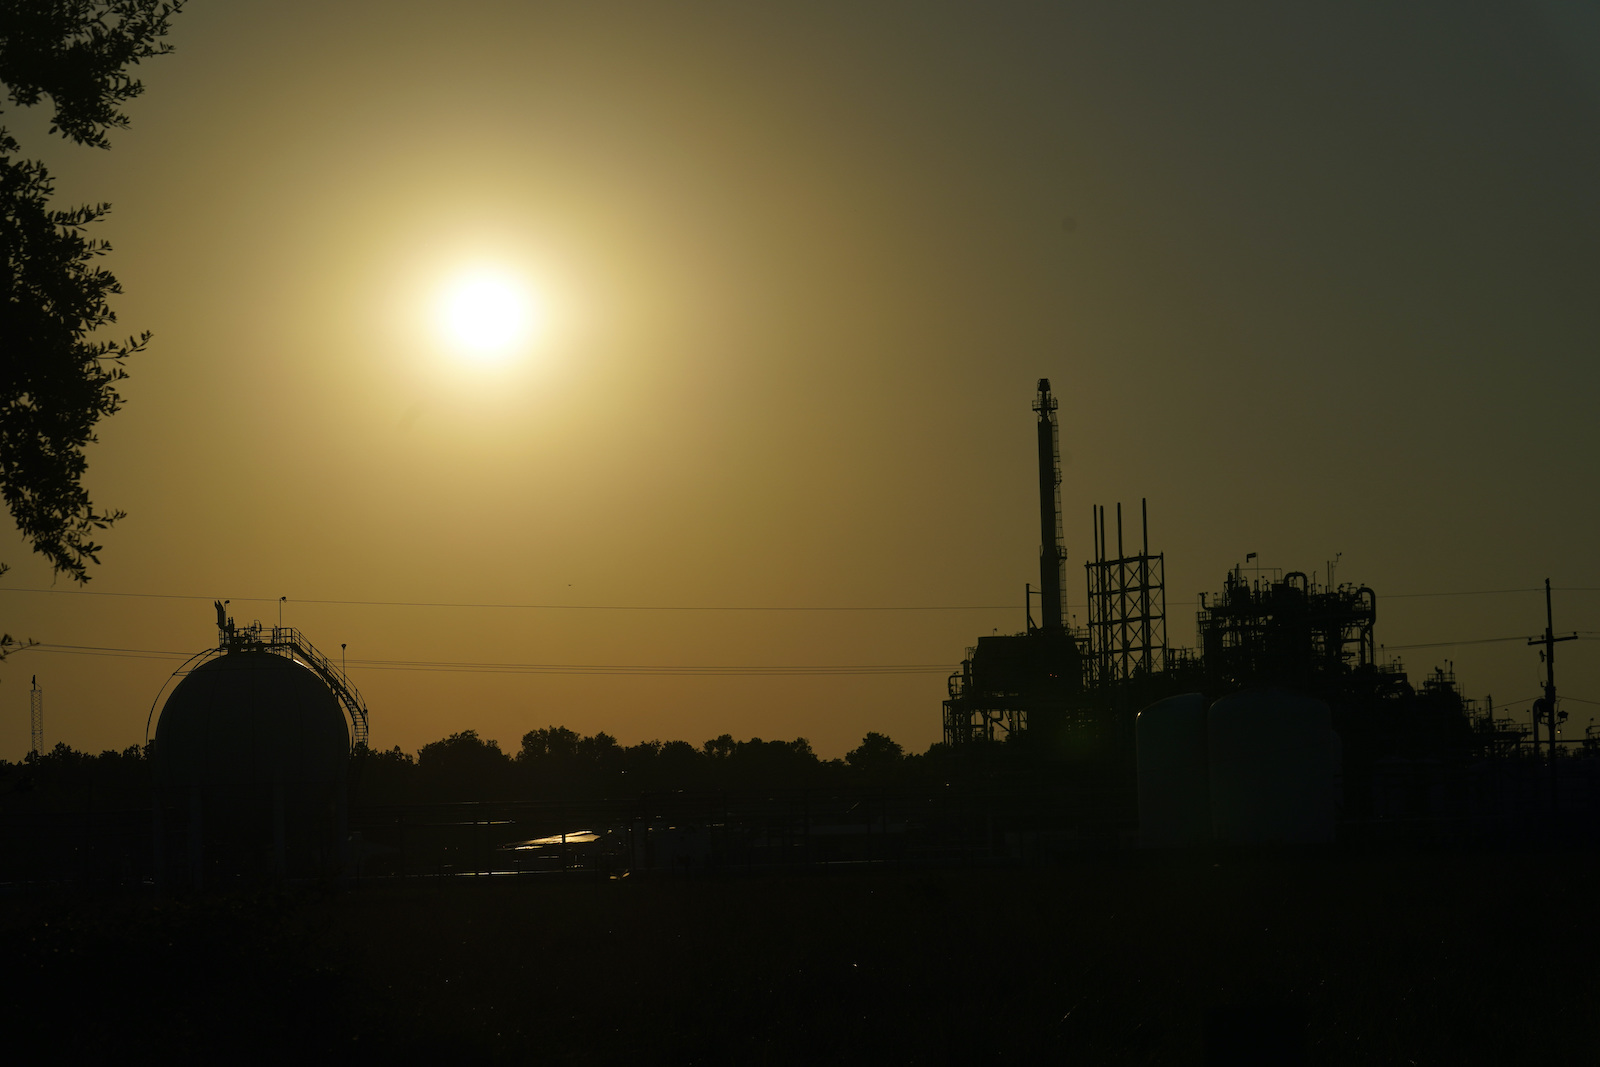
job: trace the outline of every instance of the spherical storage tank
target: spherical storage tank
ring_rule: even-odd
[[[300,662],[267,651],[234,651],[202,663],[183,678],[165,702],[155,733],[155,767],[159,781],[166,786],[240,787],[271,785],[301,793],[344,783],[351,738],[339,700],[319,676]]]

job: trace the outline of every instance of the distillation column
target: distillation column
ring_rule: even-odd
[[[1058,634],[1064,630],[1062,595],[1063,562],[1065,558],[1061,514],[1060,488],[1061,480],[1057,399],[1052,396],[1049,379],[1039,379],[1038,392],[1032,408],[1038,415],[1037,430],[1040,498],[1041,545],[1040,566],[1041,630]]]

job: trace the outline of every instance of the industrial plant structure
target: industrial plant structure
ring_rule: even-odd
[[[154,725],[154,768],[158,790],[156,844],[158,865],[170,872],[185,869],[195,887],[217,879],[263,880],[334,875],[343,869],[347,818],[347,772],[353,747],[365,745],[368,729],[366,705],[345,674],[293,627],[237,626],[217,602],[218,644],[187,661],[173,676],[177,680]]]
[[[1192,707],[1209,708],[1228,697],[1220,722],[1249,721],[1257,733],[1291,721],[1329,723],[1341,817],[1359,819],[1425,803],[1434,785],[1406,785],[1398,802],[1384,783],[1398,765],[1434,768],[1516,751],[1528,733],[1460,695],[1452,671],[1442,668],[1414,687],[1398,661],[1380,662],[1374,637],[1378,596],[1369,586],[1334,582],[1331,563],[1325,584],[1304,572],[1247,574],[1241,566],[1227,573],[1221,591],[1202,596],[1197,617],[1198,649],[1173,648],[1168,644],[1164,556],[1150,551],[1147,508],[1140,505],[1137,543],[1129,544],[1121,507],[1092,509],[1093,553],[1085,566],[1087,616],[1083,627],[1068,627],[1063,610],[1064,559],[1058,409],[1048,378],[1040,380],[1032,408],[1036,418],[1041,544],[1037,618],[1031,587],[1024,633],[980,637],[950,679],[943,711],[943,742],[956,751],[977,751],[998,742],[1056,766],[1061,777],[1097,781],[1116,795],[1111,805],[1131,812],[1143,738],[1138,723],[1143,710],[1186,693],[1192,696],[1180,714],[1170,703],[1152,721],[1190,717],[1184,729],[1216,749],[1218,737],[1205,741],[1205,711],[1194,721]],[[1265,707],[1290,708],[1275,720]]]
[[[1035,400],[1041,541],[1039,618],[1033,618],[1033,589],[1027,589],[1027,626],[1024,634],[981,637],[950,680],[943,721],[945,743],[959,750],[979,742],[1014,739],[1037,743],[1047,738],[1061,748],[1084,756],[1117,748],[1129,706],[1134,711],[1192,675],[1192,657],[1167,647],[1163,555],[1149,552],[1147,516],[1141,504],[1140,550],[1126,550],[1121,506],[1115,510],[1114,554],[1103,507],[1093,508],[1094,557],[1086,563],[1088,620],[1080,631],[1067,627],[1064,610],[1065,550],[1063,537],[1058,404],[1048,379],[1040,379]]]

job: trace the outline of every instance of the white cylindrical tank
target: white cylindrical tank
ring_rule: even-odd
[[[1329,706],[1323,701],[1280,690],[1266,689],[1236,693],[1218,700],[1209,708],[1208,731],[1212,827],[1216,841],[1228,844],[1326,843],[1334,840],[1336,747]]]
[[[1209,794],[1207,704],[1204,694],[1192,693],[1165,698],[1139,712],[1136,722],[1137,788],[1141,847],[1201,847],[1211,841],[1212,823]]]

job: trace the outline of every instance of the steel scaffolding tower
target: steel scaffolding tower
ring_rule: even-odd
[[[44,756],[43,725],[43,694],[37,682],[37,677],[33,676],[30,694],[31,728],[31,735],[32,751],[38,756]]]
[[[1164,555],[1148,552],[1147,505],[1141,500],[1142,546],[1140,553],[1129,556],[1124,554],[1121,505],[1116,506],[1116,557],[1109,557],[1103,506],[1094,508],[1094,559],[1087,563],[1089,655],[1088,671],[1094,681],[1101,684],[1164,671],[1166,662]]]

